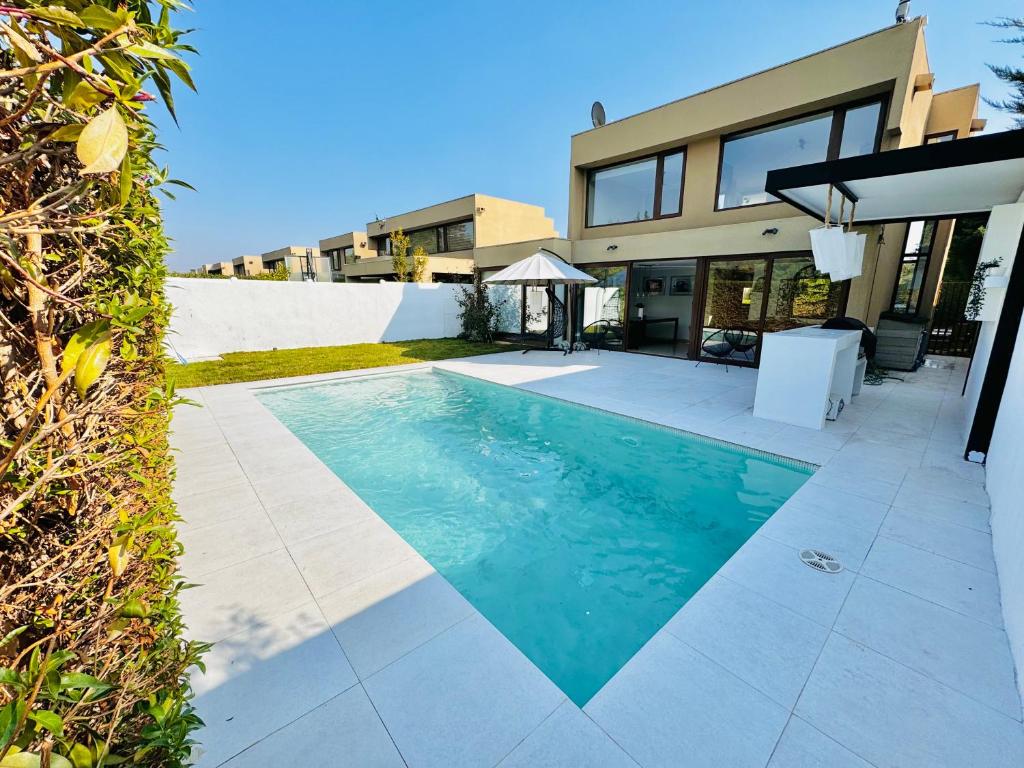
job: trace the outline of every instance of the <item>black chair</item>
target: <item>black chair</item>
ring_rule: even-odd
[[[701,343],[701,352],[711,357],[725,361],[736,359],[734,353],[740,353],[746,361],[753,361],[752,353],[757,345],[757,334],[743,329],[730,328],[717,330]],[[698,366],[702,361],[698,360]]]
[[[619,349],[623,348],[624,334],[622,324],[613,320],[598,320],[586,326],[581,333],[581,339],[590,349],[604,349],[608,350]]]

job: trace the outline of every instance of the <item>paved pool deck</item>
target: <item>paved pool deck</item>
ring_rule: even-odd
[[[353,766],[632,766],[911,767],[1024,765],[1024,730],[993,560],[983,468],[960,460],[962,362],[938,358],[928,367],[864,391],[820,433],[752,417],[756,370],[629,354],[531,352],[183,391],[204,408],[179,407],[173,425],[184,576],[198,585],[181,596],[190,636],[217,643],[207,657],[207,672],[193,677],[198,712],[204,720],[198,766],[338,765]],[[443,368],[819,464],[821,468],[581,710],[257,401],[258,388],[432,367]],[[798,551],[811,546],[837,555],[846,569],[837,575],[820,574],[799,561]]]

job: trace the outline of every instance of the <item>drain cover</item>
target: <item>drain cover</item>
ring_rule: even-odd
[[[803,562],[810,567],[820,572],[832,574],[838,573],[843,570],[843,566],[836,558],[829,554],[815,549],[805,549],[800,552],[800,557]]]

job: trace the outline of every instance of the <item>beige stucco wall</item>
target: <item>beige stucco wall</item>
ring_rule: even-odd
[[[475,198],[474,214],[475,242],[476,248],[545,238],[557,238],[559,234],[554,225],[553,219],[547,217],[543,207],[486,195],[477,194]]]
[[[483,247],[475,249],[474,258],[477,268],[484,269],[502,268],[532,255],[542,248],[550,251],[560,256],[563,260],[572,263],[574,242],[564,238],[542,238],[533,240]]]
[[[931,108],[926,125],[926,134],[938,134],[956,130],[958,138],[970,137],[972,120],[977,117],[980,95],[980,87],[977,83],[964,87],[935,94],[931,104]]]
[[[321,253],[331,250],[349,247],[353,248],[354,253],[357,258],[372,258],[377,256],[376,251],[372,249],[366,231],[353,231],[321,240],[319,246]]]

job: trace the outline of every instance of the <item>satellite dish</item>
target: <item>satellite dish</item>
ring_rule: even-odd
[[[606,116],[604,107],[600,101],[595,101],[592,106],[591,115],[593,126],[596,128],[604,126],[606,122]]]

